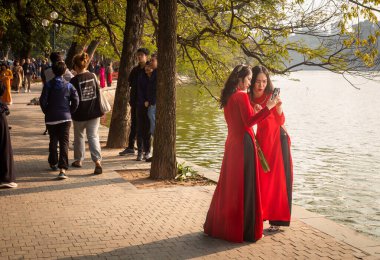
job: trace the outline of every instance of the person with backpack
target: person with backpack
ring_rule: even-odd
[[[55,75],[55,77],[44,85],[40,98],[40,106],[45,115],[45,120],[49,133],[50,140],[49,147],[49,156],[48,161],[52,170],[61,169],[57,179],[67,179],[66,172],[68,168],[68,157],[69,137],[72,118],[71,119],[71,114],[77,110],[79,103],[79,99],[78,94],[74,86],[70,83],[63,79],[63,75],[67,69],[66,65],[63,61],[59,61],[53,64],[52,69]],[[57,145],[59,142],[59,156],[57,150]]]

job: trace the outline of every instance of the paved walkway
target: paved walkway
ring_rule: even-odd
[[[255,243],[234,244],[205,236],[202,232],[202,227],[213,192],[214,187],[181,187],[145,190],[138,190],[131,184],[123,179],[113,170],[131,168],[147,168],[150,164],[133,161],[134,157],[119,157],[117,149],[103,149],[105,173],[97,176],[92,175],[94,165],[86,159],[83,169],[70,169],[67,173],[70,178],[63,181],[55,181],[57,173],[49,170],[47,159],[48,136],[40,135],[44,130],[43,116],[38,106],[27,106],[28,101],[39,94],[40,88],[34,85],[31,94],[22,93],[13,95],[15,104],[11,108],[10,122],[15,158],[18,188],[10,190],[0,190],[0,259],[185,259],[193,258],[228,259],[380,259],[379,241],[368,239],[352,231],[340,232],[339,228],[347,230],[299,207],[294,208],[294,217],[291,227],[274,235],[267,234],[265,238]],[[105,140],[107,129],[102,127],[101,134]],[[335,236],[329,235],[332,230],[338,230]],[[68,155],[72,162],[73,154],[72,149]]]

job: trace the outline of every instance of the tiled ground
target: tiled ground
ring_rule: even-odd
[[[32,94],[13,94],[15,103],[9,120],[12,127],[12,140],[14,149],[18,188],[11,190],[0,190],[0,259],[57,259],[187,259],[191,258],[240,259],[376,259],[364,252],[312,227],[297,219],[293,220],[291,227],[280,233],[266,236],[257,243],[234,244],[205,236],[202,232],[202,227],[211,198],[214,187],[180,187],[163,189],[139,190],[119,176],[113,169],[149,167],[147,163],[135,162],[133,157],[121,157],[117,155],[120,150],[110,149],[103,149],[105,173],[98,176],[93,175],[93,164],[87,159],[83,168],[68,170],[69,179],[60,182],[54,179],[57,173],[49,170],[47,159],[48,136],[41,135],[44,129],[43,116],[38,106],[26,106],[27,102],[39,92],[35,85]],[[107,128],[102,128],[101,133],[103,137],[107,135]],[[70,150],[70,160],[74,156]]]

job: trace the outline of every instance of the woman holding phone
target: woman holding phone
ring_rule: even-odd
[[[274,108],[278,101],[277,99],[268,101],[265,107],[259,112],[255,114],[250,104],[248,96],[246,92],[251,83],[252,76],[251,67],[244,65],[238,65],[232,72],[226,82],[222,91],[220,103],[223,109],[228,128],[228,132],[220,175],[218,183],[214,193],[204,226],[205,233],[213,237],[219,238],[234,242],[239,242],[248,241],[253,242],[262,238],[263,224],[261,209],[260,191],[258,174],[258,158],[256,152],[252,126],[256,124],[265,118],[270,115],[270,109]]]
[[[263,220],[269,220],[270,226],[269,231],[278,231],[280,226],[289,226],[291,217],[292,197],[293,172],[292,159],[290,151],[290,139],[284,127],[285,117],[282,108],[282,103],[279,97],[279,89],[274,89],[270,79],[268,70],[262,66],[255,66],[252,70],[252,83],[249,90],[251,104],[256,112],[260,111],[264,107],[269,103],[275,94],[280,101],[267,118],[258,123],[257,130],[256,139],[261,148],[270,168],[270,172],[264,172],[263,168],[259,167],[260,184],[263,214]]]

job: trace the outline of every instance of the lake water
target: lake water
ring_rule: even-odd
[[[360,90],[353,88],[342,76],[324,71],[305,71],[291,74],[290,77],[274,77],[274,85],[281,88],[281,94],[286,121],[285,125],[291,137],[294,169],[294,203],[351,227],[358,231],[380,238],[380,83],[361,79],[353,79]],[[222,159],[227,130],[222,110],[218,109],[218,105],[207,93],[197,86],[186,85],[178,87],[177,96],[177,155],[192,162],[219,171]],[[210,88],[217,97],[220,91],[216,88]]]

